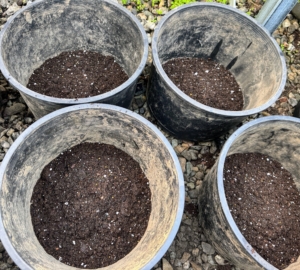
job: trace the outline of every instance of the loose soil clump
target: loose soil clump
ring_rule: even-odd
[[[284,269],[290,264],[296,261],[300,254],[300,237],[299,233],[300,221],[300,195],[293,180],[292,176],[280,163],[268,156],[257,153],[244,153],[227,156],[224,169],[224,185],[227,201],[232,215],[238,227],[246,239],[256,251],[266,260],[271,264],[279,269]]]
[[[37,69],[32,74],[27,85],[28,88],[34,91],[44,95],[60,98],[68,98],[73,99],[84,98],[99,95],[107,92],[119,86],[127,80],[128,76],[112,56],[105,56],[95,52],[78,50],[80,51],[64,52],[57,56],[47,60]]]
[[[168,76],[177,87],[187,95],[197,101],[205,105],[219,109],[226,110],[237,111],[242,110],[244,104],[242,91],[241,90],[233,75],[220,64],[210,59],[194,58],[174,58],[163,64],[163,68]]]
[[[46,252],[65,264],[75,267],[93,269],[107,266],[116,262],[128,254],[138,243],[146,230],[151,210],[151,194],[148,181],[138,163],[131,156],[111,145],[92,143],[82,143],[62,153],[45,167],[34,189],[31,201],[31,215],[35,234]]]

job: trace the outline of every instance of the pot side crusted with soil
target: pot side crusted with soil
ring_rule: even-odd
[[[138,78],[146,64],[148,52],[148,43],[146,34],[138,20],[134,15],[117,3],[107,0],[96,1],[92,0],[83,1],[79,0],[66,1],[50,0],[48,1],[36,1],[22,9],[12,17],[2,30],[0,36],[1,49],[0,60],[1,70],[4,76],[15,89],[19,91],[31,111],[37,119],[51,112],[64,107],[77,104],[98,103],[112,104],[122,107],[129,108],[133,98]],[[64,52],[78,51],[79,50],[96,52],[106,56],[112,56],[123,69],[129,78],[123,83],[103,94],[97,94],[98,90],[91,96],[80,98],[59,98],[38,93],[26,87],[33,72],[44,63],[47,59],[55,57]]]
[[[151,210],[151,194],[148,180],[137,162],[123,151],[111,145],[92,143],[82,143],[64,152],[46,166],[43,170],[41,176],[36,185],[32,196],[31,213],[34,229],[38,239],[47,252],[60,261],[68,265],[81,268],[98,268],[107,266],[116,262],[128,254],[142,238],[147,226]]]
[[[300,222],[300,195],[292,176],[280,163],[268,156],[257,153],[232,154],[226,158],[224,169],[224,187],[226,196],[230,211],[238,227],[246,239],[256,251],[266,260],[271,264],[279,269],[284,269],[290,264],[295,262],[300,255],[300,238],[299,234]]]
[[[83,104],[75,106],[70,106],[54,112],[38,120],[22,133],[8,152],[2,163],[0,174],[1,183],[0,210],[1,215],[0,224],[0,234],[3,245],[14,262],[22,269],[55,269],[66,270],[71,267],[66,265],[47,253],[37,238],[33,227],[30,212],[31,200],[34,188],[41,175],[43,168],[65,151],[81,143],[100,143],[112,145],[128,154],[137,162],[149,181],[149,187],[151,191],[151,211],[146,229],[138,243],[126,256],[111,264],[108,268],[116,270],[122,269],[127,270],[151,269],[161,258],[170,246],[175,237],[181,222],[184,204],[184,184],[183,177],[179,162],[173,149],[161,132],[148,121],[132,112],[116,106],[103,104]],[[82,177],[82,172],[75,175]],[[64,203],[63,207],[68,207]]]
[[[127,75],[121,67],[112,56],[105,56],[96,52],[77,50],[78,51],[64,52],[55,57],[48,59],[38,68],[32,74],[27,85],[28,88],[36,92],[49,96],[60,98],[75,98],[73,99],[84,98],[99,95],[118,87],[128,79]]]

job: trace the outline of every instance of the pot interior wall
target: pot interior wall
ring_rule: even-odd
[[[210,58],[218,62],[231,71],[242,89],[244,98],[244,110],[256,108],[264,104],[274,96],[280,87],[283,74],[283,68],[280,55],[281,53],[277,46],[271,41],[271,36],[264,32],[258,24],[243,14],[221,6],[209,6],[208,4],[195,6],[181,10],[175,13],[165,21],[158,34],[157,43],[157,53],[162,64],[173,58],[182,57],[187,57]]]
[[[95,51],[105,55],[111,55],[123,68],[129,77],[136,71],[142,59],[144,47],[142,35],[138,27],[128,15],[123,10],[108,2],[88,0],[83,1],[79,0],[50,0],[37,3],[33,3],[28,9],[16,17],[4,34],[2,43],[1,52],[4,62],[11,75],[19,82],[25,86],[34,70],[43,64],[45,60],[56,56],[62,52],[66,51],[83,50]]]
[[[48,121],[31,132],[18,147],[9,161],[5,171],[0,195],[2,220],[8,236],[15,250],[32,269],[70,269],[71,267],[63,264],[46,253],[38,241],[33,230],[30,214],[30,202],[34,186],[40,175],[43,167],[65,150],[82,142],[98,142],[111,144],[123,150],[139,162],[149,181],[152,197],[152,209],[147,229],[143,237],[136,247],[124,258],[112,265],[108,269],[122,269],[126,270],[140,269],[155,256],[168,237],[177,215],[179,198],[179,180],[174,162],[170,154],[164,144],[150,128],[133,118],[115,111],[90,109],[69,112]]]
[[[236,153],[243,153],[256,152],[270,156],[282,164],[284,168],[288,170],[293,176],[293,178],[298,189],[300,192],[300,172],[299,168],[300,160],[300,123],[295,122],[274,120],[255,125],[248,129],[236,139],[229,149],[228,154],[229,155]]]

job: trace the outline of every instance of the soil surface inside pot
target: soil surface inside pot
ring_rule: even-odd
[[[163,64],[163,68],[168,76],[177,87],[187,95],[197,101],[205,105],[219,109],[226,110],[237,111],[242,110],[244,104],[242,91],[232,74],[222,65],[210,59],[194,58],[174,58]]]
[[[268,156],[257,153],[232,154],[226,158],[224,169],[224,185],[227,201],[232,215],[238,227],[245,238],[260,255],[271,264],[279,269],[284,269],[291,263],[295,262],[300,254],[300,237],[299,233],[300,223],[300,195],[293,180],[292,176],[280,163]]]
[[[151,194],[148,181],[138,163],[131,156],[111,145],[92,143],[82,143],[62,153],[45,167],[34,189],[31,201],[31,215],[35,234],[46,252],[65,264],[81,268],[98,268],[107,266],[116,262],[128,254],[138,243],[146,230],[151,210]]]
[[[60,98],[68,98],[72,99],[83,98],[99,95],[107,92],[119,86],[127,80],[128,76],[123,70],[120,65],[116,62],[112,56],[105,56],[95,52],[78,50],[80,51],[64,52],[57,56],[47,60],[37,69],[32,74],[27,85],[28,88],[36,92],[49,96]]]

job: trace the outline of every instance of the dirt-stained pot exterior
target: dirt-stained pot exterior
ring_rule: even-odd
[[[125,257],[112,265],[100,269],[121,270],[149,270],[160,260],[171,244],[180,225],[184,206],[184,180],[178,159],[173,149],[167,140],[157,128],[139,115],[117,106],[101,104],[86,104],[67,107],[54,112],[40,119],[25,130],[10,148],[5,157],[0,168],[0,234],[2,243],[12,259],[22,269],[68,270],[75,269],[58,261],[46,253],[38,241],[34,233],[30,213],[30,202],[33,190],[44,166],[64,151],[82,142],[95,142],[111,144],[124,151],[135,159],[140,165],[148,179],[152,195],[151,201],[152,209],[147,229],[144,235],[136,247]]]
[[[144,69],[147,60],[148,50],[148,39],[142,26],[135,16],[122,6],[109,0],[64,0],[38,0],[23,8],[8,21],[0,33],[0,67],[3,74],[12,86],[19,91],[36,118],[39,118],[53,111],[69,105],[88,103],[101,103],[112,104],[128,108],[132,101],[138,77]],[[43,64],[46,59],[56,56],[65,51],[80,50],[95,51],[105,55],[112,55],[128,75],[129,79],[118,87],[106,93],[94,97],[74,99],[65,99],[46,96],[30,90],[26,86],[30,77],[34,70]]]
[[[278,45],[267,30],[260,26],[254,19],[238,10],[225,5],[209,3],[193,3],[175,9],[164,16],[155,29],[152,43],[153,63],[153,74],[148,94],[148,102],[151,112],[161,125],[173,135],[181,139],[196,141],[213,139],[225,133],[233,126],[241,122],[247,116],[260,112],[274,103],[280,95],[286,82],[286,64],[282,53]],[[168,77],[162,67],[166,61],[179,57],[189,57],[210,58],[215,60],[231,71],[242,89],[244,98],[244,107],[242,111],[228,111],[217,109],[201,104],[182,92]]]
[[[237,153],[251,153],[255,152],[267,155],[281,163],[293,176],[298,190],[300,190],[300,172],[299,168],[300,158],[300,120],[294,117],[282,116],[271,116],[254,120],[244,125],[231,135],[225,144],[216,163],[206,177],[203,183],[203,188],[199,197],[199,220],[204,229],[204,233],[209,240],[214,246],[218,253],[242,269],[253,270],[259,270],[263,269],[272,270],[278,269],[271,265],[259,255],[245,239],[234,221],[229,209],[224,191],[223,174],[225,160],[227,156]]]

